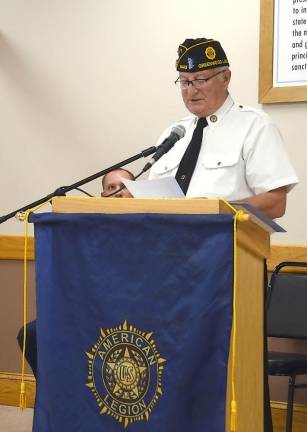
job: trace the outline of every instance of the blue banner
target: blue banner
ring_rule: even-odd
[[[156,215],[152,214],[114,215],[47,214],[32,215],[31,220],[35,225],[35,237],[37,297],[38,376],[33,432],[40,432],[174,432],[223,432],[225,428],[225,411],[228,358],[232,318],[233,270],[233,217],[229,215]]]

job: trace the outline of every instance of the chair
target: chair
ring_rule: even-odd
[[[307,267],[307,262],[281,262],[274,270],[269,283],[268,288],[266,307],[267,319],[267,336],[280,338],[307,339],[307,273],[280,273],[280,270],[285,267]],[[272,352],[268,351],[268,371],[269,375],[282,376],[288,376],[288,395],[286,425],[286,432],[292,432],[293,405],[295,389],[300,388],[307,387],[307,384],[295,384],[297,375],[307,374],[307,355],[287,352]]]

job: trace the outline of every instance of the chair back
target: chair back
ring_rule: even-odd
[[[268,292],[266,308],[267,318],[267,336],[284,338],[307,339],[307,273],[279,273],[283,267],[307,267],[307,262],[281,262],[273,271],[268,288]]]

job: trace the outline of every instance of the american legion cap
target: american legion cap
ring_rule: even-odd
[[[180,72],[196,72],[223,66],[229,66],[229,63],[225,53],[219,41],[213,39],[201,38],[197,38],[195,39],[186,39],[183,43],[179,45],[178,52],[178,58],[176,62],[176,69]]]

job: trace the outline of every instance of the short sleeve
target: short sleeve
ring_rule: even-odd
[[[286,152],[282,137],[278,129],[267,116],[262,116],[257,119],[243,148],[243,155],[246,165],[246,180],[251,190],[256,194],[267,192],[280,187],[287,186],[288,191],[298,183],[298,179]]]

